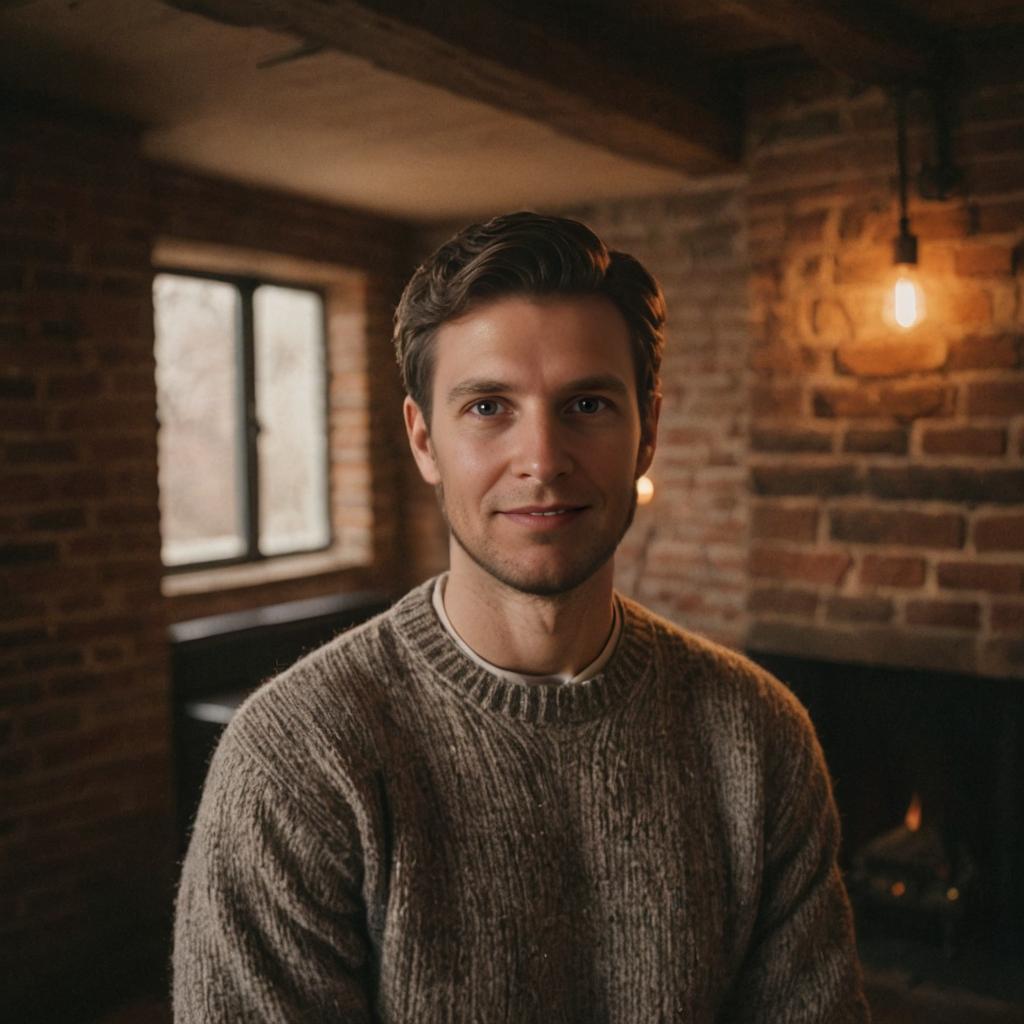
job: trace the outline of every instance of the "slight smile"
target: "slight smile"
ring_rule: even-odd
[[[534,527],[562,526],[575,519],[586,510],[587,506],[528,506],[499,512],[504,517],[519,524]]]

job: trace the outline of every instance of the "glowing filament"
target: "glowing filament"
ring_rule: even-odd
[[[917,323],[920,316],[920,305],[917,287],[912,280],[905,276],[900,276],[895,282],[893,298],[893,311],[894,319],[901,328],[908,329],[912,327]]]

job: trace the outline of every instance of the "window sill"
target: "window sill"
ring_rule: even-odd
[[[333,550],[279,557],[256,563],[219,567],[165,575],[162,579],[161,590],[165,597],[202,594],[253,587],[286,580],[303,579],[337,572],[353,568],[353,561],[344,558],[340,550]]]

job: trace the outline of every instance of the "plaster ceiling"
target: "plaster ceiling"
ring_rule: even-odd
[[[149,0],[24,0],[0,7],[0,81],[13,89],[71,101],[84,107],[131,118],[143,126],[142,145],[147,156],[244,182],[280,188],[317,198],[421,222],[485,214],[502,208],[559,206],[608,197],[667,193],[687,186],[685,174],[649,166],[559,134],[542,124],[374,67],[369,61],[330,50],[292,58],[300,41],[281,33],[226,25]]]

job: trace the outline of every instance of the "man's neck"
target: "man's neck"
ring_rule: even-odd
[[[444,592],[444,605],[451,625],[459,635],[481,658],[501,668],[528,675],[574,675],[593,661],[607,642],[614,621],[613,600],[613,568],[610,562],[577,588],[567,593],[550,597],[525,594],[498,581],[461,552],[453,551],[451,567]]]

